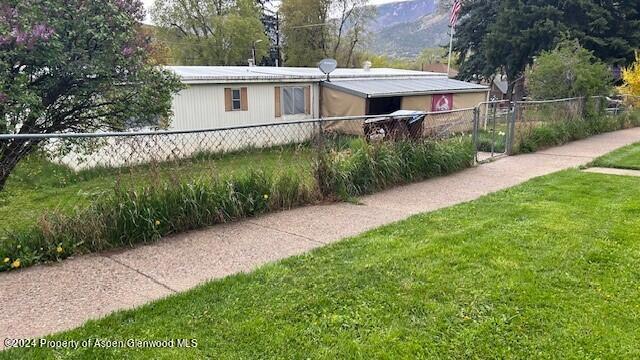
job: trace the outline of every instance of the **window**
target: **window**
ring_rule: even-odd
[[[241,89],[232,89],[232,110],[234,111],[238,111],[242,109],[241,93]]]
[[[232,111],[248,111],[247,87],[243,87],[239,88],[224,88],[225,102],[225,111],[229,112]]]
[[[306,114],[305,99],[305,87],[283,87],[282,90],[283,99],[282,102],[283,111],[284,115]]]

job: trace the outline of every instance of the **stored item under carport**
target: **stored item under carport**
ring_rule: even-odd
[[[425,112],[403,110],[399,110],[388,115],[369,119],[366,120],[363,125],[364,132],[368,141],[398,140],[407,139],[417,139],[422,137],[422,126],[425,116]]]

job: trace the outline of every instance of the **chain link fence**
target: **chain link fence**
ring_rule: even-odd
[[[581,139],[599,133],[616,130],[633,126],[637,126],[637,115],[634,110],[635,97],[626,96],[607,97],[603,96],[583,97],[538,101],[518,101],[510,104],[510,117],[506,139],[506,154],[512,154],[535,151],[540,148],[558,145],[571,141]]]
[[[634,110],[638,99],[626,97],[513,102],[504,101],[481,103],[475,107],[442,112],[402,111],[386,115],[338,117],[188,131],[139,131],[81,134],[0,134],[0,174],[6,182],[0,191],[0,255],[23,260],[26,264],[59,259],[63,256],[150,241],[165,235],[275,210],[336,198],[347,199],[395,185],[447,174],[501,155],[532,151],[541,146],[550,146],[596,133],[640,125],[640,118]],[[58,249],[72,249],[61,254]]]
[[[141,189],[196,181],[213,177],[223,179],[260,173],[278,173],[295,174],[295,178],[313,194],[317,181],[314,166],[321,151],[337,157],[350,155],[366,146],[375,147],[379,144],[416,141],[439,141],[466,136],[470,143],[474,120],[474,109],[465,109],[440,114],[414,112],[407,115],[392,117],[386,115],[343,117],[229,127],[192,131],[141,131],[92,133],[0,135],[0,165],[10,174],[4,187],[0,192],[0,218],[4,219],[0,230],[19,228],[37,222],[41,212],[73,212],[121,189]],[[31,145],[39,149],[20,160],[15,168],[10,168],[12,158],[23,157],[11,149],[22,149]],[[313,201],[315,195],[310,195],[305,201]]]

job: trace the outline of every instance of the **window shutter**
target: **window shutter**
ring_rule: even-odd
[[[279,86],[275,86],[277,87],[274,87],[275,110],[275,117],[278,118],[282,116],[281,99],[281,89]]]
[[[225,95],[225,111],[230,112],[228,111],[232,111],[232,89],[230,88],[226,88],[224,89]]]
[[[242,87],[241,90],[241,111],[248,111],[248,102],[247,87]]]
[[[305,114],[311,114],[311,88],[310,86],[306,86],[304,89],[305,107]]]

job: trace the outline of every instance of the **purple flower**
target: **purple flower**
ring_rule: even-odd
[[[36,24],[32,29],[31,33],[34,38],[38,38],[46,41],[47,40],[53,35],[54,31],[52,28],[50,28],[44,24]]]
[[[127,46],[122,49],[122,55],[126,57],[130,57],[134,53],[135,49],[129,46]]]
[[[2,5],[0,8],[0,18],[6,19],[7,24],[9,20],[12,20],[18,17],[18,13],[17,9],[12,7],[8,5]]]
[[[3,103],[7,101],[8,97],[5,93],[1,92],[0,93],[0,103]]]
[[[20,45],[25,44],[28,40],[28,34],[24,32],[17,28],[14,28],[12,32],[12,34],[15,39],[16,44]]]

